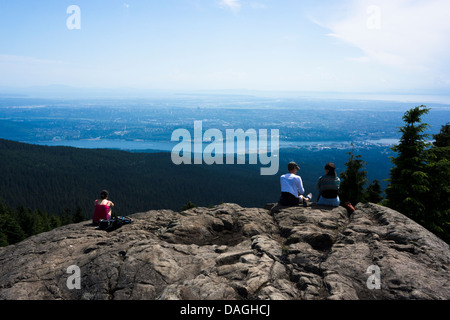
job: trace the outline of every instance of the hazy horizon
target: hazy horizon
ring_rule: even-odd
[[[320,91],[252,90],[239,89],[201,90],[140,89],[127,87],[115,88],[76,87],[64,85],[51,84],[47,86],[13,87],[0,87],[0,98],[20,98],[53,99],[87,100],[91,99],[95,100],[114,99],[125,100],[158,98],[158,99],[188,96],[206,97],[211,96],[220,96],[232,98],[239,96],[262,98],[305,100],[337,100],[360,101],[377,101],[410,103],[415,105],[428,104],[450,105],[450,95],[443,92],[371,92],[350,92],[328,91]]]

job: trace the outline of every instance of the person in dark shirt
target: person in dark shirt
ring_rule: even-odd
[[[334,163],[329,162],[325,166],[325,175],[319,178],[317,184],[317,188],[319,191],[319,196],[317,204],[321,205],[332,206],[340,206],[340,201],[338,193],[340,186],[340,180],[335,171],[336,167]]]

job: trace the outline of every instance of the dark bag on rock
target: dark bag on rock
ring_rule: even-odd
[[[99,220],[99,223],[97,229],[104,230],[108,232],[115,230],[121,227],[122,225],[131,223],[131,219],[127,217],[119,216],[120,217],[115,217],[109,220],[102,220],[104,219]]]

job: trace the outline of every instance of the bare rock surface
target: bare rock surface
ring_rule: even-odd
[[[97,230],[87,222],[65,226],[27,239],[17,244],[0,249],[0,299],[114,299],[123,300],[162,299],[205,300],[263,299],[282,300],[307,299],[450,299],[449,267],[450,255],[449,245],[405,216],[388,208],[372,204],[359,204],[350,217],[344,207],[330,208],[313,205],[309,207],[284,207],[269,205],[264,208],[243,208],[235,204],[227,203],[211,208],[195,208],[182,212],[166,210],[152,211],[131,215],[133,222],[111,232]],[[73,287],[77,273],[72,273],[71,265],[79,268],[79,289]]]

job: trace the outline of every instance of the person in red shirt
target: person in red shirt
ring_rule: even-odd
[[[113,202],[108,200],[109,192],[106,190],[102,190],[100,194],[100,199],[96,199],[95,202],[93,221],[94,224],[98,224],[99,220],[103,219],[104,220],[109,220],[111,217],[111,209],[114,205],[114,203]]]

